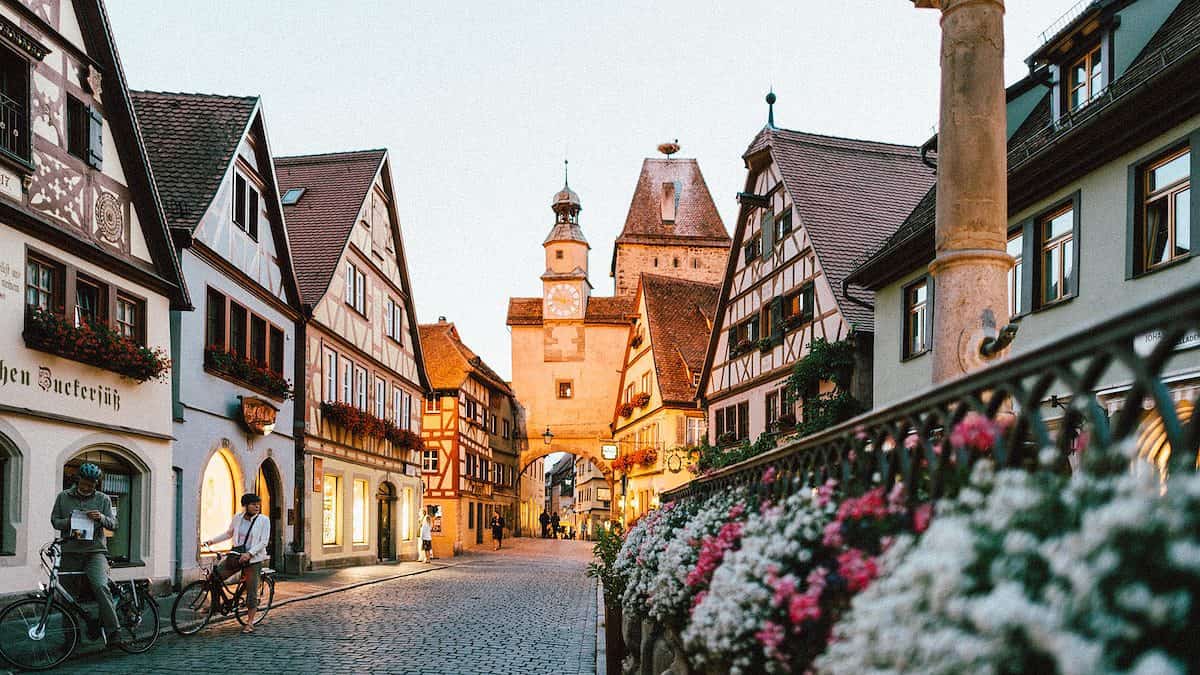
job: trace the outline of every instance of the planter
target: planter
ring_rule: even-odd
[[[233,381],[277,400],[282,401],[292,398],[294,392],[291,383],[280,374],[272,371],[268,368],[236,353],[229,352],[217,346],[209,346],[204,352],[204,366],[207,371]]]
[[[23,337],[27,347],[114,372],[123,377],[140,383],[153,379],[169,378],[171,361],[161,348],[150,349],[118,333],[106,325],[102,324],[75,326],[63,316],[47,310],[35,309],[26,313]]]
[[[621,675],[621,665],[625,655],[625,645],[623,635],[623,620],[621,608],[619,604],[615,607],[611,607],[605,602],[606,675]]]
[[[635,395],[632,400],[633,405],[639,408],[644,408],[650,403],[651,397],[649,393],[645,392],[642,392]]]
[[[634,411],[634,406],[631,402],[627,402],[621,404],[618,411],[621,417],[627,418],[631,417]]]

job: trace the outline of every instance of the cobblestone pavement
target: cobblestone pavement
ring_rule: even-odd
[[[236,621],[210,626],[194,637],[182,638],[168,631],[147,654],[131,655],[111,651],[74,660],[56,672],[101,673],[194,673],[341,673],[384,672],[429,675],[508,673],[570,675],[595,673],[596,597],[595,582],[584,574],[591,546],[584,542],[519,539],[506,542],[506,551],[473,553],[445,561],[449,565],[416,575],[368,585],[275,608],[253,635],[241,635]]]

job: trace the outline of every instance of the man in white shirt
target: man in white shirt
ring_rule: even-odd
[[[242,496],[241,501],[244,511],[233,518],[228,529],[219,535],[203,542],[205,546],[231,539],[236,543],[215,571],[223,580],[241,570],[245,584],[245,602],[247,609],[247,621],[242,633],[254,633],[254,622],[258,601],[258,591],[262,567],[268,556],[266,552],[270,538],[270,519],[261,516],[261,499],[257,494],[247,493]]]

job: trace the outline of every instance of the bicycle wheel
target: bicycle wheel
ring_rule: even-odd
[[[255,616],[254,625],[258,625],[264,620],[272,605],[275,587],[275,580],[274,576],[265,576],[260,579],[258,590],[258,598],[257,611]],[[236,618],[240,624],[245,625],[247,609],[243,601],[238,603],[236,614]]]
[[[177,597],[172,607],[171,620],[173,629],[180,635],[192,635],[200,631],[210,620],[213,609],[213,600],[208,581],[204,580],[198,580],[186,586]]]
[[[0,656],[21,670],[43,670],[55,667],[69,657],[76,648],[79,640],[78,626],[75,617],[62,605],[56,601],[47,602],[46,598],[26,598],[11,604],[0,613]]]
[[[159,633],[159,609],[156,600],[150,595],[139,590],[137,594],[137,600],[140,604],[140,609],[136,606],[133,598],[124,599],[116,609],[122,625],[119,634],[121,642],[118,647],[129,653],[141,653],[147,651],[156,643]]]

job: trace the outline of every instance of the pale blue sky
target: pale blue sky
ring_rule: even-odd
[[[541,295],[542,241],[552,223],[549,199],[561,187],[563,153],[571,159],[571,186],[582,196],[582,227],[592,246],[591,279],[597,295],[612,294],[609,266],[613,240],[622,226],[642,160],[661,142],[679,138],[683,156],[696,157],[730,231],[745,174],[740,155],[766,120],[765,92],[772,83],[777,94],[776,125],[826,134],[917,144],[931,135],[937,119],[938,13],[913,9],[908,0],[790,0],[713,3],[677,0],[649,2],[378,2],[109,0],[108,6],[128,79],[132,88],[262,96],[272,148],[277,155],[382,147],[389,148],[419,320],[428,323],[443,314],[456,323],[465,341],[506,377],[510,372],[510,339],[504,323],[507,297]],[[1076,0],[1008,0],[1007,81],[1025,74],[1023,60],[1038,44],[1038,35]]]

